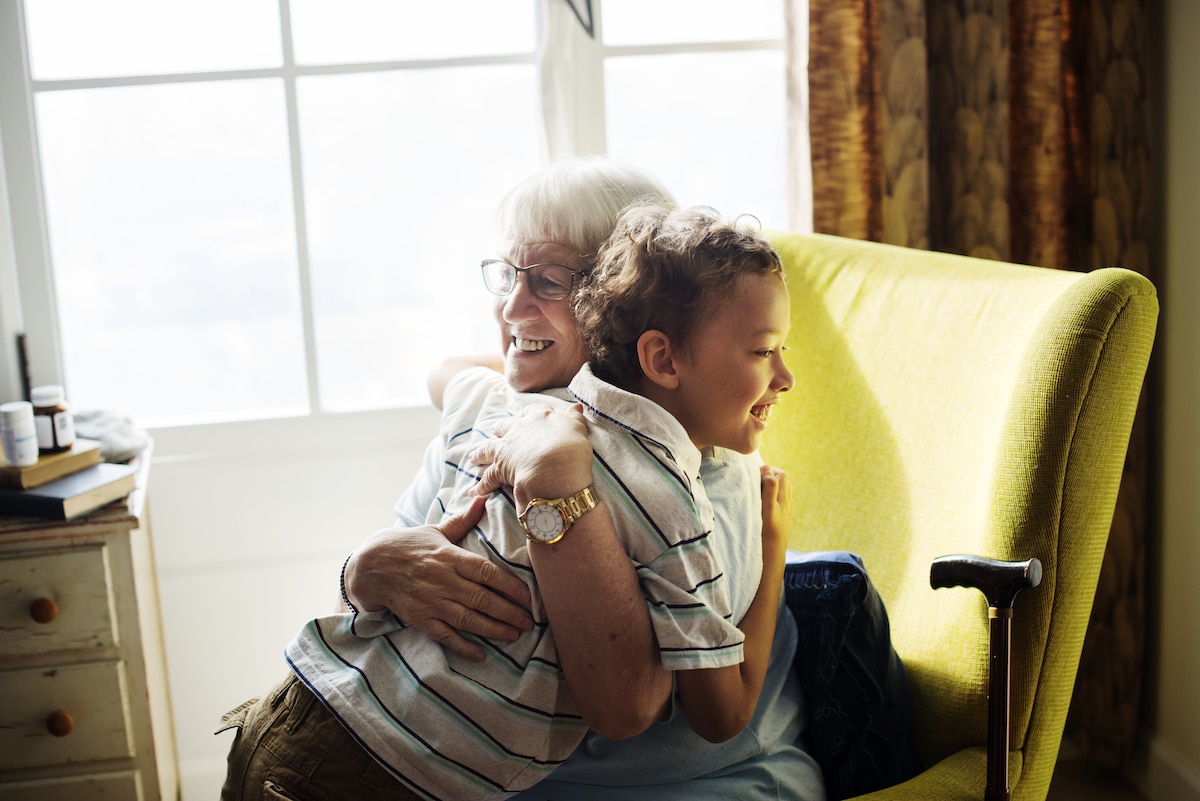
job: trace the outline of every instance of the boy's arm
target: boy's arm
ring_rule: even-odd
[[[472,367],[481,366],[490,368],[499,372],[504,372],[504,363],[503,356],[498,353],[489,353],[485,354],[461,355],[448,358],[432,370],[427,378],[427,390],[432,404],[441,411],[443,407],[444,390],[451,378],[461,371]]]
[[[676,674],[682,709],[689,724],[696,733],[712,742],[721,742],[738,734],[749,721],[757,704],[768,666],[776,625],[792,511],[791,491],[784,472],[764,465],[762,469],[763,530],[763,570],[758,591],[739,627],[745,636],[742,663],[721,668],[682,670]]]

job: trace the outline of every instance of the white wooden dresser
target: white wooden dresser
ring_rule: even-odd
[[[65,523],[0,516],[0,801],[79,801],[97,799],[173,801],[179,798],[179,782],[167,684],[156,579],[145,492],[149,458],[139,472],[139,488],[125,502]]]

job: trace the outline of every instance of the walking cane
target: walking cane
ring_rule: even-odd
[[[1010,734],[1009,708],[1011,680],[1010,657],[1013,605],[1020,590],[1039,586],[1042,576],[1042,565],[1036,557],[1025,561],[1007,562],[969,555],[949,555],[935,559],[931,565],[930,582],[934,589],[956,586],[972,587],[982,591],[989,605],[989,674],[987,776],[984,801],[1009,801],[1011,796],[1008,781]]]

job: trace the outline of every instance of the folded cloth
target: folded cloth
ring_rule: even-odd
[[[915,776],[921,771],[910,733],[910,699],[904,667],[890,640],[890,626],[886,609],[858,554],[841,551],[801,553],[789,551],[784,580],[785,600],[797,621],[798,637],[794,668],[804,689],[809,719],[804,735],[806,747],[822,767],[828,801],[836,801],[892,786]]]
[[[136,425],[131,418],[114,411],[106,410],[83,410],[73,414],[75,430],[78,437],[100,441],[100,456],[105,462],[125,463],[136,457],[149,445],[151,438],[147,431]]]

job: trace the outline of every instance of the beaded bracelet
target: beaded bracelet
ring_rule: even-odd
[[[347,608],[354,614],[358,614],[358,610],[350,600],[346,589],[345,574],[347,568],[350,560],[353,556],[355,552],[351,552],[347,557],[342,566],[339,578],[339,582],[341,597]]]

